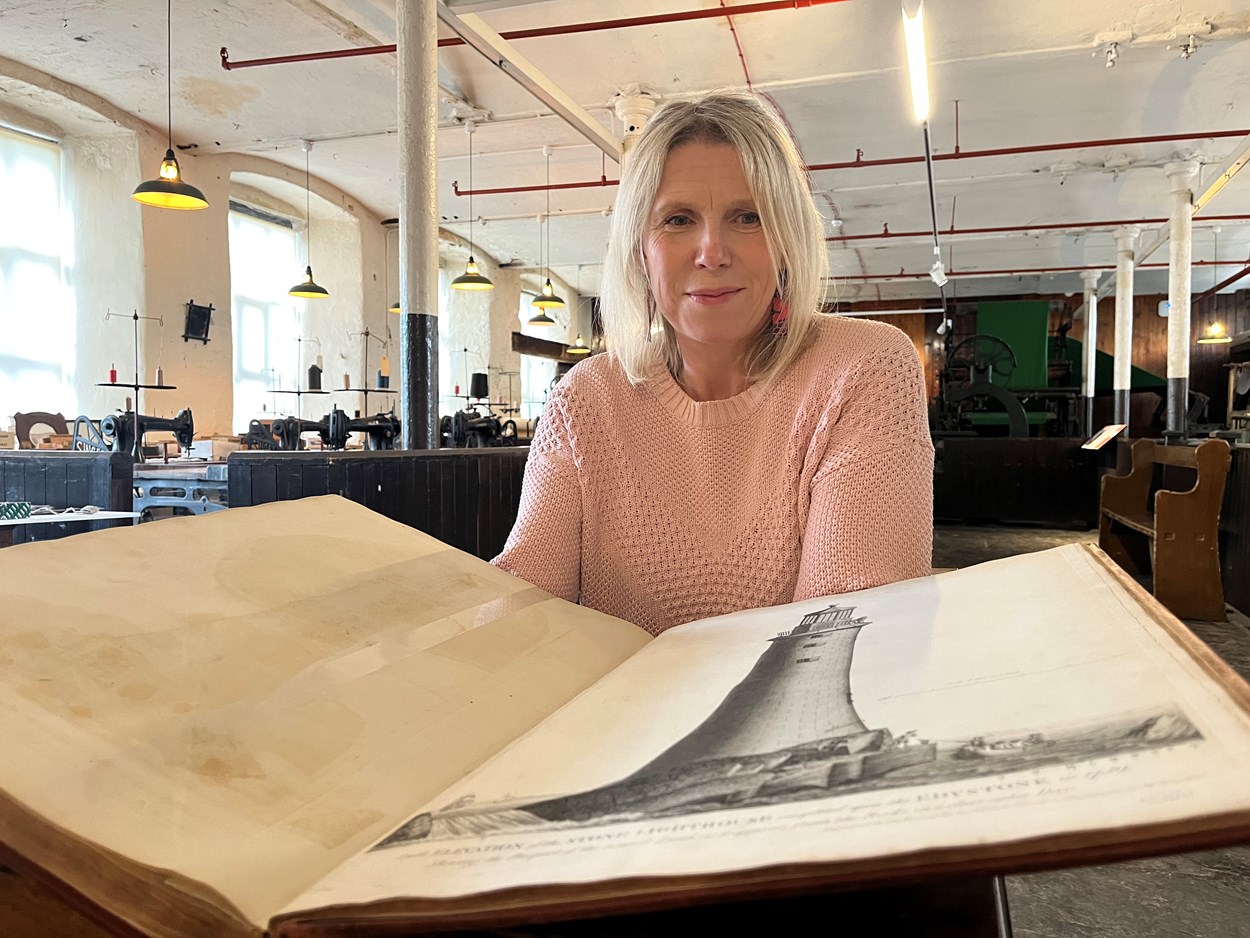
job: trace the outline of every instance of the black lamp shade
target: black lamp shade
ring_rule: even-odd
[[[199,189],[182,181],[178,164],[173,149],[168,149],[162,162],[158,178],[140,183],[132,193],[132,199],[146,205],[179,210],[196,210],[206,208],[209,204],[206,198]]]

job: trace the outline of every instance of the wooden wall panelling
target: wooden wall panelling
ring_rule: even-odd
[[[235,508],[282,499],[336,493],[426,532],[444,542],[488,560],[500,552],[515,519],[528,447],[497,448],[415,451],[360,452],[232,453],[228,460],[230,505]]]

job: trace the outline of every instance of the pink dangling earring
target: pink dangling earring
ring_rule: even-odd
[[[787,334],[787,324],[789,313],[788,303],[782,297],[779,291],[774,294],[771,305],[772,320],[772,331],[774,335],[783,336]]]

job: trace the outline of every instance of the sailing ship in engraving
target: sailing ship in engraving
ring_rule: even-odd
[[[641,820],[834,796],[867,789],[923,785],[1058,763],[1071,763],[1202,738],[1191,722],[1173,706],[1152,714],[1118,714],[1091,725],[1005,738],[984,732],[955,740],[926,740],[910,729],[896,736],[888,727],[867,727],[856,710],[851,691],[851,665],[857,636],[870,620],[855,615],[856,607],[834,604],[803,616],[795,628],[775,634],[748,673],[696,728],[626,778],[588,791],[549,797],[479,802],[470,794],[436,811],[419,814],[374,846],[374,851],[410,843],[555,826],[562,827]],[[993,714],[977,714],[972,719],[990,720]]]

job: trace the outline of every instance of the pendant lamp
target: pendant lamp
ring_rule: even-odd
[[[566,348],[566,354],[573,356],[578,356],[589,355],[592,351],[590,347],[585,344],[579,331],[574,343]],[[576,283],[579,311],[582,301],[580,281],[582,265],[577,265],[577,281]]]
[[[470,253],[464,273],[452,280],[450,285],[452,289],[467,291],[488,291],[494,289],[494,284],[480,273],[475,260],[472,230],[475,219],[473,208],[473,156],[472,135],[476,126],[469,120],[466,124],[466,132],[469,136],[469,233]]]
[[[288,289],[288,294],[295,297],[311,299],[329,298],[329,294],[327,289],[314,282],[311,264],[311,227],[310,194],[309,155],[312,145],[311,141],[304,141],[303,147],[305,156],[306,228],[307,265],[305,279]]]
[[[172,143],[172,0],[167,1],[167,150],[159,168],[158,178],[142,182],[133,191],[132,198],[142,204],[163,208],[179,210],[196,210],[208,207],[208,201],[199,189],[183,181]]]
[[[1208,324],[1206,331],[1196,339],[1196,344],[1228,344],[1232,342],[1232,337],[1227,333],[1223,324],[1217,319]],[[1218,285],[1219,273],[1218,236],[1220,229],[1218,225],[1213,228],[1214,244],[1214,259],[1212,269],[1213,292]],[[1217,293],[1212,292],[1211,298],[1213,305],[1216,301]]]
[[[550,161],[552,149],[548,144],[542,148],[546,159],[546,212],[544,217],[546,228],[546,249],[542,248],[542,235],[540,231],[540,249],[545,257],[544,267],[546,272],[546,277],[542,292],[531,301],[531,306],[538,309],[538,313],[528,321],[530,325],[554,325],[555,321],[546,314],[546,310],[552,308],[562,308],[567,305],[562,298],[555,294],[550,277],[550,247],[549,243],[550,223]]]

